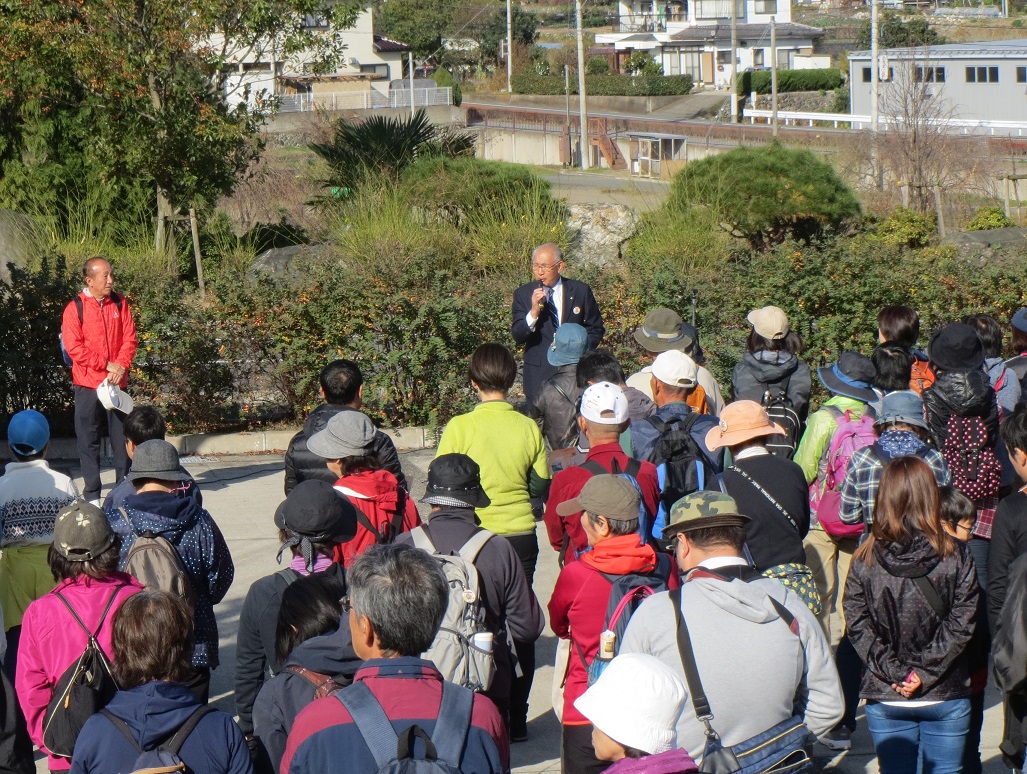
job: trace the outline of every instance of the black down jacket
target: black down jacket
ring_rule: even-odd
[[[936,448],[942,449],[946,437],[948,420],[952,415],[981,417],[987,428],[989,445],[994,446],[998,439],[999,415],[995,391],[991,386],[989,377],[983,370],[962,372],[940,372],[933,386],[923,391],[926,416]]]
[[[307,446],[307,439],[324,428],[333,416],[343,411],[356,410],[346,406],[335,404],[323,404],[313,411],[306,421],[302,430],[292,438],[284,459],[285,473],[285,494],[288,495],[299,482],[310,479],[321,480],[334,485],[337,478],[326,466],[324,459],[310,452]],[[371,451],[378,456],[385,469],[395,475],[401,487],[406,487],[406,481],[395,446],[391,438],[378,429],[372,442]]]
[[[940,557],[927,539],[918,532],[907,545],[877,541],[872,548],[872,562],[853,559],[845,587],[844,604],[848,637],[867,667],[861,686],[861,698],[882,701],[899,701],[902,697],[891,686],[905,681],[911,670],[915,670],[924,684],[913,700],[944,700],[967,697],[970,692],[966,648],[974,631],[980,591],[973,562],[968,553],[958,547],[950,556]],[[942,620],[914,581],[914,577],[926,577],[937,592],[947,612]]]

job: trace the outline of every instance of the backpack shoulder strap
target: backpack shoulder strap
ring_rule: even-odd
[[[548,382],[567,402],[573,406],[577,407],[576,401],[572,399],[568,393],[561,387],[554,377],[551,377]]]
[[[287,567],[277,572],[276,576],[285,582],[287,586],[299,579],[300,575],[298,572],[290,567]]]
[[[300,676],[315,688],[315,699],[324,697],[341,687],[332,676],[317,672],[298,665],[290,664],[285,667],[284,671]]]
[[[128,726],[122,719],[106,709],[103,709],[99,712],[108,719],[112,724],[129,742],[138,754],[142,754],[143,752],[131,730]]]
[[[594,460],[586,460],[579,466],[594,475],[604,475],[610,473],[599,464],[599,463]]]
[[[76,294],[73,300],[76,306],[77,311],[77,315],[80,323],[80,326],[84,324],[84,311],[83,302],[80,294]]]
[[[455,767],[460,767],[462,756],[472,719],[474,693],[466,688],[452,683],[444,682],[440,707],[434,730],[431,736],[432,743],[435,747],[438,758],[447,762]]]
[[[397,491],[397,508],[390,525],[392,534],[387,536],[390,541],[395,539],[402,531],[408,499],[408,494],[405,488],[400,486]]]
[[[215,711],[214,708],[208,705],[200,705],[189,717],[176,733],[166,742],[157,749],[168,752],[177,756],[183,744],[192,732],[205,716]]]
[[[913,583],[917,586],[928,602],[935,614],[942,620],[946,618],[948,611],[936,588],[931,582],[927,576],[912,577]]]
[[[641,461],[631,458],[629,458],[623,473],[637,479],[641,469]]]
[[[493,533],[485,529],[480,529],[472,535],[458,551],[459,556],[465,560],[473,564],[480,552],[488,541],[493,537]]]
[[[665,432],[667,425],[663,420],[654,414],[644,418],[644,421],[657,431],[657,433],[661,435]]]
[[[120,584],[114,590],[110,596],[102,612],[95,632],[90,630],[85,624],[66,598],[58,591],[54,592],[57,597],[65,606],[78,624],[91,640],[96,638],[119,592],[127,584]]]
[[[708,730],[713,731],[708,722],[713,719],[713,714],[703,688],[696,663],[689,632],[681,610],[682,595],[680,587],[670,592],[670,597],[674,610],[677,642],[686,682],[696,717],[707,725]]]
[[[357,522],[369,532],[373,535],[376,543],[380,543],[382,539],[382,535],[373,524],[365,513],[358,507],[354,506]]]
[[[783,515],[796,531],[801,531],[797,522],[793,516],[758,482],[741,468],[736,465],[734,465],[729,469],[738,474],[762,494],[765,499],[771,503],[771,505]]]
[[[399,738],[381,705],[365,683],[361,681],[353,684],[334,695],[347,710],[373,757],[378,768],[383,768],[395,758],[399,742]]]
[[[426,525],[422,525],[412,530],[411,534],[414,546],[431,554],[436,554],[437,550],[434,543],[431,538]]]

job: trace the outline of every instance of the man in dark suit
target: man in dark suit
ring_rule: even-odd
[[[565,323],[578,323],[588,331],[588,349],[595,349],[605,334],[603,321],[595,298],[589,286],[582,282],[561,277],[565,264],[558,246],[549,242],[537,247],[532,256],[532,269],[536,280],[517,287],[513,295],[511,332],[515,341],[525,347],[523,377],[525,393],[528,404],[532,406],[542,385],[557,369],[548,362],[546,354],[552,343],[557,327]]]

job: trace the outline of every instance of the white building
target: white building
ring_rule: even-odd
[[[254,105],[274,96],[286,103],[291,99],[307,97],[325,103],[333,100],[338,107],[372,107],[389,103],[389,85],[391,80],[401,78],[409,46],[374,33],[371,8],[365,8],[358,16],[354,25],[342,31],[343,48],[333,73],[313,74],[313,55],[309,53],[284,58],[277,52],[274,40],[234,51],[228,58],[225,92],[229,105],[247,101]],[[317,17],[308,16],[303,25],[312,32],[329,31],[325,21]],[[212,41],[213,46],[219,46],[221,41]]]
[[[914,89],[937,105],[934,111],[939,117],[967,121],[1002,122],[1027,122],[1027,38],[962,44],[950,44],[882,50],[879,55],[879,108],[881,116],[902,115],[902,103]],[[849,52],[850,111],[854,115],[869,115],[871,111],[870,96],[872,63],[870,51]]]
[[[616,32],[596,35],[596,45],[614,46],[619,68],[633,52],[645,51],[661,63],[666,75],[690,74],[697,85],[728,87],[730,74],[730,0],[621,0]],[[790,0],[736,0],[736,18],[738,42],[738,71],[767,69],[771,66],[770,21],[772,17],[776,20],[778,67],[792,68],[796,55],[812,55],[813,41],[823,34],[819,29],[791,22]]]

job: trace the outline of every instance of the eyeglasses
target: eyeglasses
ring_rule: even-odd
[[[963,523],[956,523],[956,530],[961,530],[965,531],[967,535],[971,535],[974,527],[974,523],[967,525]]]
[[[553,264],[548,264],[534,263],[533,261],[532,266],[533,269],[540,269],[546,271],[550,271],[557,268],[562,262],[560,262]]]

